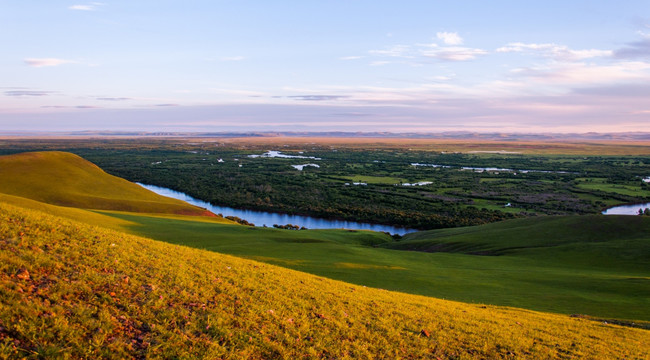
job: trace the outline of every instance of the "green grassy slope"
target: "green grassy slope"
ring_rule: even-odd
[[[617,358],[644,359],[650,352],[650,333],[646,330],[622,327],[576,318],[516,309],[466,304],[361,287],[244,259],[150,240],[0,203],[0,358],[180,358],[259,359],[334,358],[338,359],[403,358],[463,359],[530,358]]]
[[[508,255],[543,259],[550,262],[581,264],[608,269],[617,268],[646,270],[650,268],[650,217],[634,216],[611,216],[594,215],[588,216],[543,217],[537,218],[517,219],[480,226],[419,232],[406,235],[401,241],[381,245],[387,248],[431,252],[441,252],[498,256]]]
[[[211,215],[206,211],[178,200],[163,197],[125,180],[108,174],[93,164],[76,155],[63,152],[33,152],[4,156],[0,156],[0,193],[22,197],[56,205],[90,209],[104,209],[154,213],[169,213],[191,215]]]
[[[642,225],[626,222],[638,220],[621,217],[600,219],[602,225],[616,229],[620,223],[639,228],[617,238],[612,230],[611,242],[583,243],[564,239],[565,245],[561,247],[533,247],[517,253],[508,253],[501,256],[483,256],[460,253],[431,253],[385,249],[380,247],[397,244],[384,234],[361,231],[353,232],[342,230],[314,230],[298,231],[244,227],[155,218],[133,214],[111,214],[132,224],[127,227],[130,232],[159,240],[258,260],[361,285],[462,301],[505,305],[570,314],[575,313],[623,319],[650,320],[650,267],[648,263],[648,235],[643,234],[647,221],[641,219]],[[561,219],[566,228],[576,227],[590,218],[570,217]],[[483,231],[486,238],[498,239],[512,223],[493,228],[501,231]],[[527,227],[536,231],[535,221],[547,218],[537,218],[511,227],[523,233]],[[543,222],[541,226],[548,234],[548,239],[555,239],[549,223]],[[591,234],[595,236],[608,231],[603,228],[595,228]],[[462,232],[474,233],[475,228],[453,229]]]

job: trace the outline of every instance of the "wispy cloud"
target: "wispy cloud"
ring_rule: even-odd
[[[381,50],[373,50],[369,51],[370,55],[381,57],[389,57],[405,59],[414,59],[411,61],[401,61],[411,65],[421,65],[421,61],[433,58],[442,61],[448,61],[452,62],[473,60],[480,56],[488,54],[488,51],[482,49],[456,46],[463,43],[463,39],[456,33],[440,32],[436,35],[445,45],[440,45],[436,43],[427,44],[405,45],[394,45],[388,48]],[[383,61],[374,61],[369,64],[374,66],[387,64],[389,62]]]
[[[372,50],[368,52],[372,55],[388,57],[412,57],[411,51],[411,47],[406,45],[394,45],[382,50]]]
[[[51,95],[54,92],[50,91],[45,91],[23,90],[12,90],[10,91],[6,91],[4,92],[5,96],[21,97],[25,96],[26,97],[39,97]]]
[[[559,63],[543,67],[531,67],[514,69],[511,74],[527,78],[527,81],[534,80],[539,84],[543,84],[574,87],[579,86],[599,84],[614,84],[622,82],[641,82],[650,81],[650,63],[629,61],[611,64],[600,65],[585,63]]]
[[[105,4],[104,3],[96,2],[91,2],[93,3],[85,4],[78,4],[67,7],[71,10],[88,11],[94,11]]]
[[[622,59],[627,59],[646,58],[650,59],[650,34],[640,33],[644,37],[641,40],[627,44],[627,46],[617,50],[614,53],[614,57]]]
[[[74,61],[62,59],[52,58],[27,58],[23,60],[25,64],[32,67],[48,67],[57,66],[69,63],[74,63]]]
[[[610,50],[589,49],[581,50],[575,50],[563,45],[560,45],[552,43],[541,43],[543,44],[514,42],[499,48],[495,51],[502,53],[509,53],[513,52],[526,53],[533,53],[560,61],[577,61],[597,57],[609,57],[614,53]]]
[[[438,32],[436,35],[438,39],[442,40],[445,44],[450,45],[460,45],[463,43],[463,39],[455,32]]]
[[[102,107],[86,105],[67,106],[59,105],[47,105],[45,106],[41,106],[41,108],[52,109],[103,109]]]
[[[332,95],[294,95],[292,96],[287,96],[287,97],[295,100],[306,101],[320,101],[337,100],[347,98],[350,96]]]
[[[123,97],[98,97],[97,100],[106,101],[123,101],[130,100],[133,98]]]
[[[426,45],[426,48],[420,50],[421,55],[427,57],[445,61],[465,61],[472,60],[480,56],[488,54],[487,51],[480,49],[454,46],[444,47],[437,46],[436,44]]]

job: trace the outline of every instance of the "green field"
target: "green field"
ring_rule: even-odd
[[[520,219],[477,227],[441,230],[410,234],[398,243],[383,234],[361,231],[333,230],[306,230],[298,231],[244,227],[147,217],[133,214],[106,214],[138,225],[127,226],[130,232],[162,241],[254,259],[356,284],[467,302],[496,304],[569,314],[574,313],[625,319],[650,320],[650,218],[593,216]],[[398,251],[389,248],[428,250],[437,245],[440,238],[448,242],[448,246],[439,250],[444,252]],[[485,253],[498,256],[475,255]]]
[[[595,179],[586,179],[579,183],[578,187],[584,189],[591,190],[595,190],[612,193],[630,196],[641,196],[650,197],[650,190],[645,186],[643,187],[639,185],[613,184],[606,183],[606,179],[601,179],[597,178]]]

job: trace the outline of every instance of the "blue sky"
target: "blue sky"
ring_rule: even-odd
[[[238,0],[188,1],[142,0],[90,2],[51,0],[0,0],[0,45],[0,131],[43,130],[245,131],[428,131],[589,132],[650,131],[650,3],[646,1],[384,1],[380,0],[266,1]]]

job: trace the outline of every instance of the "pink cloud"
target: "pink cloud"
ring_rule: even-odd
[[[73,61],[63,59],[51,58],[27,58],[23,60],[28,66],[35,67],[46,67],[57,66],[69,63],[73,63]]]

